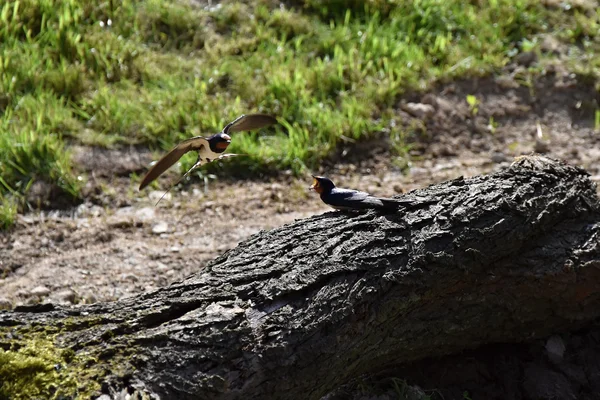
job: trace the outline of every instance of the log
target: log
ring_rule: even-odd
[[[600,201],[586,171],[542,156],[518,158],[509,168],[490,175],[449,181],[400,196],[405,206],[400,212],[387,214],[329,212],[254,235],[186,279],[156,291],[110,303],[65,307],[49,304],[21,307],[0,314],[0,361],[37,362],[35,372],[0,367],[0,375],[6,384],[11,373],[30,373],[21,390],[70,398],[118,398],[120,393],[136,393],[139,398],[192,399],[318,399],[340,385],[359,376],[420,359],[450,354],[490,343],[519,342],[581,328],[600,315],[600,246]],[[43,383],[34,383],[44,375]]]

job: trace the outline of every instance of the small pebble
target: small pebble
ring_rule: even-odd
[[[137,282],[139,279],[136,275],[131,273],[126,273],[128,274],[122,274],[120,279],[134,282]]]
[[[50,289],[45,286],[37,286],[30,291],[29,294],[33,296],[37,296],[41,297],[46,296],[50,293]]]
[[[120,207],[120,208],[116,210],[116,214],[119,215],[129,215],[133,213],[134,209],[134,207],[130,206],[126,206],[124,207]]]
[[[435,109],[432,105],[428,104],[418,103],[406,103],[402,108],[407,112],[415,117],[420,118],[425,118],[430,116],[435,113]]]
[[[98,242],[105,243],[110,242],[113,238],[113,234],[109,231],[102,231],[97,234],[96,239]]]
[[[154,208],[150,207],[145,207],[136,211],[135,214],[136,218],[142,221],[147,221],[151,220],[155,217],[155,213]]]
[[[33,218],[28,216],[22,216],[20,215],[18,216],[21,223],[22,222],[24,224],[32,224],[35,222]]]
[[[540,50],[544,53],[551,53],[558,56],[561,52],[561,42],[552,35],[551,34],[547,34],[542,36],[543,38],[540,44]]]
[[[104,214],[105,212],[104,208],[100,206],[96,205],[92,205],[87,203],[84,203],[77,207],[74,215],[78,218],[93,217],[97,217]]]
[[[520,87],[519,83],[512,78],[512,77],[505,76],[501,76],[496,78],[495,77],[495,82],[500,88],[505,89],[515,89]]]
[[[122,215],[121,216],[117,216],[109,220],[108,225],[111,228],[121,229],[128,228],[133,226],[133,222],[129,217]]]
[[[169,269],[169,267],[165,264],[161,262],[157,262],[157,270],[161,271],[165,271]]]
[[[64,289],[54,294],[54,297],[58,299],[59,302],[66,303],[74,304],[76,302],[77,296],[75,292],[73,290],[69,289]]]
[[[160,234],[168,232],[169,227],[167,223],[165,222],[160,222],[153,226],[152,231],[155,234]]]

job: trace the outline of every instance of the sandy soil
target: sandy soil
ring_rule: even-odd
[[[311,177],[293,178],[285,174],[267,181],[210,181],[206,187],[196,180],[154,207],[160,191],[138,192],[129,176],[133,173],[142,174],[153,156],[146,151],[132,148],[110,151],[76,147],[75,154],[81,170],[89,175],[86,202],[73,209],[30,213],[20,217],[14,230],[0,234],[0,308],[39,302],[82,303],[114,300],[157,288],[179,280],[203,268],[210,260],[256,232],[329,210],[309,188]],[[528,87],[521,85],[524,68],[513,65],[499,78],[476,79],[443,85],[427,94],[409,94],[399,101],[393,129],[404,128],[411,143],[411,166],[404,174],[398,166],[402,163],[390,152],[389,131],[382,132],[380,140],[344,148],[337,161],[327,163],[317,172],[329,176],[340,186],[357,188],[379,195],[390,196],[452,178],[487,173],[510,164],[516,155],[541,152],[587,168],[594,180],[600,180],[600,135],[594,131],[594,111],[598,105],[597,92],[581,78],[553,69]],[[159,179],[164,188],[179,177],[176,170]],[[466,95],[474,95],[478,102],[476,111],[466,101]]]

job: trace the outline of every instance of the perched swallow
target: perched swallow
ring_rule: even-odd
[[[154,180],[174,164],[185,154],[191,151],[198,151],[198,158],[196,162],[175,184],[171,186],[167,192],[177,183],[188,176],[191,172],[200,166],[211,162],[217,160],[240,155],[241,154],[224,153],[231,141],[230,133],[252,130],[275,124],[277,121],[274,117],[263,114],[252,114],[248,115],[242,115],[225,126],[222,131],[209,137],[198,136],[185,140],[178,144],[168,153],[157,162],[146,174],[140,184],[139,190],[143,189]]]
[[[382,210],[396,210],[404,204],[398,200],[387,198],[381,198],[373,196],[365,192],[349,189],[337,188],[331,180],[325,177],[313,175],[314,180],[311,189],[319,193],[321,200],[326,204],[338,210],[367,210],[371,209]]]

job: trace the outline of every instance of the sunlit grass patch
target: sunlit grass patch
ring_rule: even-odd
[[[76,196],[78,187],[67,153],[68,143],[114,146],[137,144],[164,151],[185,137],[213,133],[242,113],[265,112],[280,117],[280,127],[236,135],[230,150],[249,155],[227,161],[226,171],[254,174],[288,169],[299,174],[334,155],[342,142],[366,140],[381,134],[400,96],[407,90],[426,89],[431,82],[468,75],[480,75],[499,70],[517,53],[534,49],[541,33],[551,33],[572,47],[578,59],[571,64],[591,75],[597,74],[600,15],[597,10],[548,8],[533,0],[503,0],[465,2],[457,0],[292,1],[283,6],[278,2],[257,0],[241,3],[227,0],[208,6],[201,2],[150,0],[8,0],[0,6],[0,147],[4,185],[0,185],[0,194],[13,193],[24,194],[33,179],[48,180]],[[404,147],[394,135],[394,147]],[[45,159],[33,161],[33,153]]]
[[[57,185],[64,192],[75,199],[79,193],[79,184],[71,173],[70,158],[63,143],[58,136],[50,134],[40,135],[30,130],[22,130],[13,135],[4,135],[0,137],[0,175],[3,179],[0,183],[3,192],[12,194],[25,193],[32,183],[38,180]]]
[[[0,193],[17,196],[26,192],[33,182],[41,180],[53,185],[57,185],[64,193],[71,197],[76,198],[79,193],[79,185],[71,170],[70,158],[62,136],[72,134],[80,130],[80,124],[73,118],[66,101],[57,98],[44,92],[22,96],[14,108],[6,110],[0,128]]]
[[[0,229],[7,229],[13,226],[18,212],[18,203],[16,199],[12,196],[8,195],[2,195],[0,198]]]

